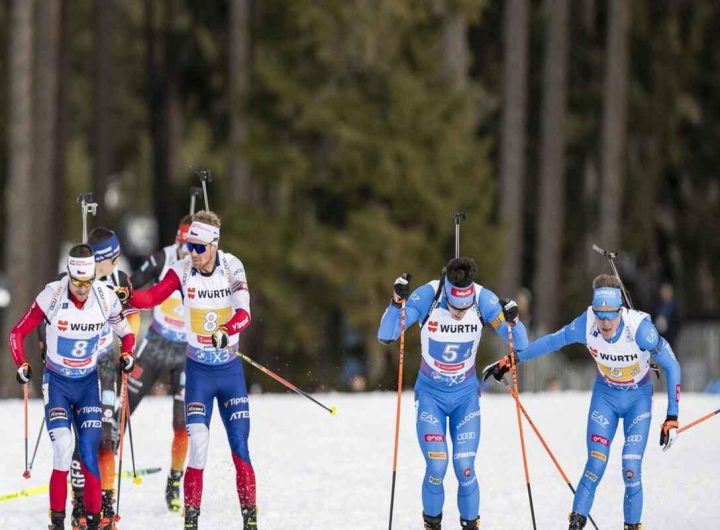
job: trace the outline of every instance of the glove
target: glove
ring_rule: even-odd
[[[490,376],[494,377],[497,382],[502,382],[503,377],[511,368],[511,360],[509,355],[506,355],[494,363],[489,365],[484,368],[482,372],[483,378],[486,381]]]
[[[228,347],[229,341],[229,333],[227,327],[220,325],[217,329],[211,336],[213,346],[217,349],[224,349]]]
[[[133,292],[132,288],[129,284],[127,287],[119,286],[114,287],[113,289],[119,300],[124,305],[129,301],[132,296]]]
[[[129,373],[133,371],[135,362],[134,357],[130,353],[124,352],[120,354],[119,362],[121,370],[125,373]]]
[[[660,440],[660,445],[663,449],[665,451],[671,448],[677,438],[679,425],[677,420],[677,416],[671,415],[667,415],[665,420],[661,427]]]
[[[398,307],[402,305],[402,303],[408,299],[410,292],[410,287],[409,283],[412,276],[410,273],[404,273],[396,279],[394,284],[392,300],[392,304]]]
[[[517,303],[511,299],[501,299],[500,302],[502,309],[503,314],[505,321],[512,325],[516,324],[518,320],[519,310]]]
[[[31,380],[32,374],[32,370],[31,366],[28,362],[24,362],[17,368],[16,379],[19,384],[27,384]]]

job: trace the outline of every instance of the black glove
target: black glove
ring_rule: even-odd
[[[133,292],[132,285],[126,286],[117,286],[113,288],[114,291],[121,303],[121,304],[126,305],[132,296]]]
[[[519,310],[517,303],[511,299],[500,299],[500,303],[502,307],[502,310],[505,321],[512,325],[516,324],[518,320]]]
[[[120,354],[119,363],[121,369],[124,373],[128,373],[132,372],[134,368],[135,360],[133,356],[130,353],[124,352]]]
[[[17,369],[16,375],[16,379],[19,384],[27,384],[31,380],[32,374],[32,370],[31,365],[27,362],[23,362]]]
[[[506,355],[494,363],[489,365],[484,368],[482,372],[483,378],[486,381],[490,376],[494,377],[497,382],[502,382],[504,376],[511,368],[511,360],[509,355]]]
[[[665,451],[671,448],[675,441],[678,435],[678,429],[679,425],[677,420],[677,416],[671,415],[667,415],[665,421],[662,425],[660,435],[660,445],[663,449]]]
[[[410,294],[410,282],[412,275],[409,273],[404,273],[395,280],[394,284],[392,300],[393,305],[397,306],[401,306],[402,302],[407,300]]]
[[[217,330],[212,334],[211,338],[213,346],[217,349],[224,349],[228,347],[229,341],[229,335],[227,327],[222,325],[217,328]]]

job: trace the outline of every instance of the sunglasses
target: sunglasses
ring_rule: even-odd
[[[70,281],[74,286],[79,287],[91,287],[95,279],[94,277],[88,280],[81,280],[76,278],[70,277]]]
[[[187,242],[185,245],[188,251],[188,252],[192,253],[194,251],[198,254],[202,254],[206,251],[207,247],[207,244],[203,244]]]
[[[593,309],[593,312],[598,320],[612,320],[619,316],[620,311],[619,309],[610,311],[602,311]]]

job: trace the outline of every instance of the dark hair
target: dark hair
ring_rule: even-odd
[[[193,216],[189,214],[185,214],[180,220],[178,224],[179,225],[187,224],[191,224],[193,220]]]
[[[463,288],[471,285],[474,281],[477,274],[477,263],[471,258],[462,257],[460,258],[454,258],[449,261],[446,267],[446,277],[451,284],[457,287]]]
[[[94,255],[92,248],[86,244],[77,244],[70,249],[69,254],[70,257],[78,257],[76,258],[85,257],[90,257]]]
[[[102,243],[112,238],[115,234],[113,230],[103,227],[96,227],[89,233],[88,238],[88,244],[93,245]]]
[[[600,274],[594,278],[592,285],[593,289],[605,287],[608,287],[620,289],[621,285],[620,280],[616,277],[612,275],[606,274]]]

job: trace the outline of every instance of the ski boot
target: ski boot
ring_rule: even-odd
[[[167,481],[165,493],[165,498],[168,509],[172,512],[179,512],[182,506],[180,498],[180,489],[181,479],[183,476],[183,470],[178,471],[171,470],[167,478]]]
[[[100,513],[96,513],[94,514],[88,513],[86,518],[87,522],[87,530],[101,530],[101,523],[102,519]]]
[[[442,513],[436,516],[430,516],[424,513],[423,512],[424,526],[424,530],[441,530]]]
[[[642,524],[640,523],[624,523],[624,530],[642,530]]]
[[[106,490],[102,490],[102,517],[99,523],[99,530],[117,530],[116,522],[114,490],[110,489]],[[91,528],[88,523],[88,530]],[[89,513],[88,515],[88,522],[89,520]]]
[[[185,506],[185,519],[184,530],[198,530],[198,521],[200,513],[200,509],[188,506]]]
[[[241,509],[243,520],[243,530],[257,530],[257,510],[256,506],[249,506]]]
[[[580,530],[584,529],[587,521],[587,517],[573,511],[569,516],[569,520],[570,524],[568,530]]]
[[[467,520],[460,518],[461,529],[466,530],[478,530],[480,527],[480,517],[472,520]]]
[[[71,523],[72,530],[86,530],[86,510],[83,495],[73,496],[72,502]]]
[[[64,530],[65,527],[64,524],[66,513],[65,511],[51,511],[50,514],[51,523],[48,527],[49,530]]]

